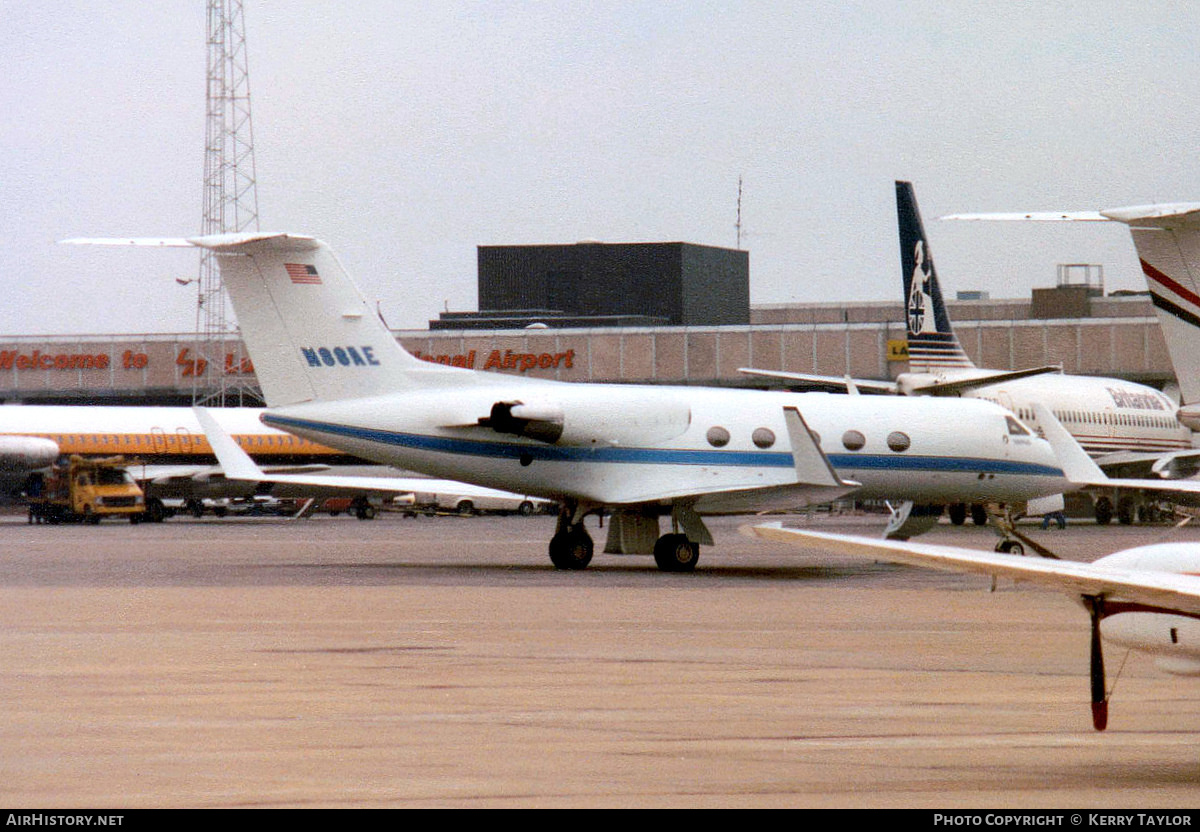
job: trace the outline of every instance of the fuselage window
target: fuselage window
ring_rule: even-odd
[[[860,432],[856,430],[850,430],[845,432],[842,438],[842,442],[845,448],[852,451],[857,451],[862,449],[865,445],[865,436]]]
[[[774,432],[765,427],[761,427],[754,430],[751,437],[753,442],[757,447],[765,449],[771,447],[775,442],[776,438]]]
[[[709,444],[715,447],[723,447],[729,443],[730,439],[730,434],[728,430],[719,426],[713,426],[707,432],[706,437]]]
[[[889,448],[896,452],[902,452],[906,450],[910,447],[911,443],[910,437],[906,434],[896,430],[888,435],[886,441]]]

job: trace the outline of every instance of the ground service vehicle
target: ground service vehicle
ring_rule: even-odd
[[[29,522],[80,522],[97,523],[105,517],[116,516],[127,517],[134,523],[139,522],[144,508],[143,492],[125,467],[127,461],[121,457],[90,459],[72,455],[65,464],[56,464],[48,474],[35,475],[30,484],[29,505]]]

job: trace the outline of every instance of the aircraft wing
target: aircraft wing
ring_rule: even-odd
[[[795,373],[786,371],[764,370],[753,368],[739,368],[738,372],[747,375],[776,379],[797,386],[818,387],[824,389],[834,389],[844,392],[851,392],[851,388],[856,388],[860,392],[891,394],[899,392],[895,382],[889,382],[812,374]]]
[[[194,411],[219,462],[226,480],[276,484],[311,489],[324,495],[339,494],[369,494],[446,493],[469,497],[522,499],[520,495],[504,491],[471,485],[455,481],[418,477],[384,477],[307,473],[271,473],[260,468],[237,444],[205,408],[195,407]]]
[[[1200,467],[1200,448],[1191,450],[1170,452],[1141,452],[1121,451],[1109,453],[1095,459],[1095,463],[1110,477],[1122,471],[1138,476],[1144,473],[1168,482],[1178,482],[1195,475]]]
[[[1051,373],[1061,373],[1062,369],[1061,365],[1047,365],[1043,366],[1012,371],[1000,371],[968,378],[947,380],[919,386],[913,388],[913,392],[928,395],[939,395],[954,394],[977,387],[993,385],[1033,376]]]
[[[1163,572],[1123,569],[1071,561],[1031,558],[953,547],[834,534],[781,527],[779,523],[745,527],[748,533],[766,539],[791,543],[798,546],[842,554],[879,558],[895,562],[955,572],[977,573],[1027,582],[1077,595],[1115,597],[1168,610],[1200,614],[1200,577]]]

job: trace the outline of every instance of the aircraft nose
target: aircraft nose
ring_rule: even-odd
[[[7,437],[0,444],[0,460],[5,468],[13,470],[35,470],[53,465],[59,455],[60,449],[57,443],[50,439],[34,437]]]

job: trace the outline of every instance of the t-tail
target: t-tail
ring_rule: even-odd
[[[1100,211],[1105,218],[1128,224],[1161,326],[1173,367],[1179,382],[1184,402],[1193,409],[1200,404],[1200,204],[1187,204],[1146,206]]]
[[[70,240],[65,242],[98,244],[199,247],[211,250],[218,260],[223,286],[228,291],[268,406],[275,407],[306,402],[368,397],[418,388],[471,383],[474,372],[421,361],[403,349],[354,284],[328,245],[312,237],[280,233],[249,233],[177,239],[105,240]]]
[[[949,369],[969,369],[975,366],[962,348],[954,333],[942,297],[933,260],[912,185],[908,182],[896,181],[896,194],[909,361],[909,371],[916,373],[932,373]]]
[[[1093,211],[1074,211],[966,214],[951,215],[944,219],[974,221],[1091,222],[1116,221],[1129,226],[1139,259],[1160,323],[1170,358],[1186,405],[1178,414],[1180,421],[1195,430],[1200,428],[1200,202],[1146,205]]]

